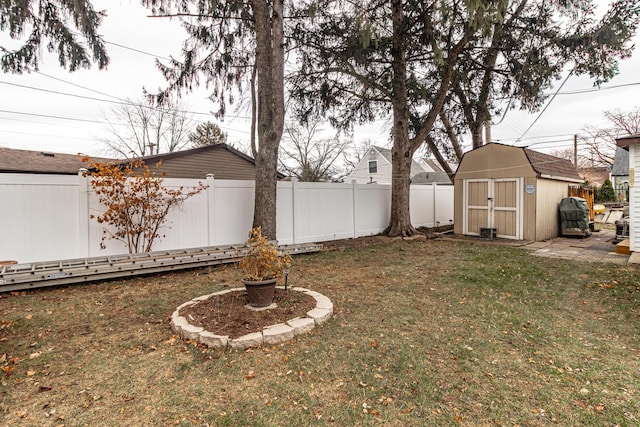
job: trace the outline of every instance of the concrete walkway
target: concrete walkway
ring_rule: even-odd
[[[602,230],[593,233],[590,237],[584,238],[562,237],[555,238],[547,241],[529,243],[523,246],[524,248],[532,251],[534,255],[547,257],[576,260],[586,262],[597,262],[612,263],[621,265],[636,264],[640,262],[637,257],[626,255],[616,253],[616,245],[612,242],[615,237],[615,230]]]

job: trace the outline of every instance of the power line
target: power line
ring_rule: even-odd
[[[572,74],[573,70],[566,76],[566,77],[561,84],[557,90],[549,101],[541,111],[533,122],[525,131],[516,141],[516,143],[522,139],[526,134],[537,122],[546,110],[551,104],[559,92]]]

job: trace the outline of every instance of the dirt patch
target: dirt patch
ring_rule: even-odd
[[[222,294],[183,308],[179,311],[181,316],[185,317],[190,324],[202,327],[206,330],[215,334],[235,338],[248,334],[262,331],[264,327],[284,322],[297,317],[302,317],[316,306],[316,299],[302,292],[280,289],[276,289],[273,301],[277,304],[276,308],[260,311],[251,310],[245,307],[248,303],[248,298],[245,291],[229,292]]]

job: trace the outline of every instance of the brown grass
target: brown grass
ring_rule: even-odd
[[[374,246],[295,257],[289,284],[316,290],[331,298],[335,307],[334,319],[287,344],[240,351],[212,350],[173,337],[168,318],[178,305],[195,297],[239,285],[240,273],[232,267],[27,292],[0,296],[0,426],[122,426],[160,426],[385,425],[398,426],[449,425],[612,425],[631,426],[640,423],[640,278],[635,270],[612,265],[589,265],[531,256],[527,250],[453,242],[395,242]]]

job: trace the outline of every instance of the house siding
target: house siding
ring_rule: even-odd
[[[255,168],[254,164],[226,150],[211,150],[163,160],[161,170],[168,178],[188,178],[205,179],[207,174],[212,173],[216,179],[230,179],[251,180],[255,180]],[[151,171],[156,171],[155,163],[149,161],[148,165]]]
[[[630,233],[629,231],[630,245],[630,250],[634,252],[638,251],[640,239],[640,228],[638,222],[640,219],[640,191],[635,181],[636,175],[640,169],[640,146],[636,144],[629,146],[629,156],[630,162],[629,166],[630,180],[629,197]]]
[[[356,167],[349,177],[348,182],[355,182],[359,184],[375,183],[380,184],[391,184],[392,166],[390,162],[382,155],[379,152],[372,148],[363,158],[361,162]],[[369,173],[369,161],[373,160],[377,160],[377,173]]]

